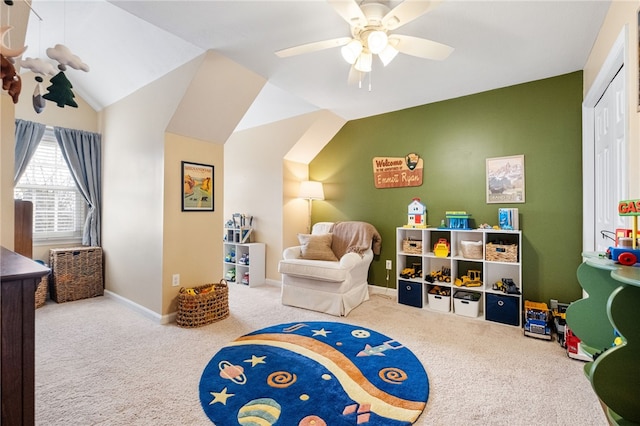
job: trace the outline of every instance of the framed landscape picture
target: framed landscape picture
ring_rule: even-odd
[[[182,195],[182,211],[214,211],[214,195],[213,191],[214,175],[214,166],[190,162],[182,161],[182,174],[183,186]]]
[[[486,203],[525,203],[525,178],[524,155],[515,156],[490,158],[486,158]]]

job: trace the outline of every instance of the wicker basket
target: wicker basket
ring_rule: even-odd
[[[42,307],[45,303],[48,293],[48,275],[45,275],[39,284],[36,289],[35,296],[35,309]]]
[[[462,240],[460,243],[461,252],[463,257],[469,259],[482,259],[483,255],[482,251],[483,247],[482,241],[470,241]]]
[[[51,299],[59,303],[104,295],[102,253],[102,249],[98,247],[78,247],[76,248],[50,249],[51,281]]]
[[[422,254],[422,241],[418,240],[412,240],[406,239],[404,240],[403,241],[402,250],[404,253],[413,254]]]
[[[518,262],[518,245],[514,244],[508,245],[489,243],[486,246],[486,261],[513,262]]]
[[[178,310],[176,320],[177,325],[181,327],[190,328],[202,326],[221,320],[229,316],[228,293],[228,285],[226,280],[222,279],[219,284],[207,284],[202,286],[194,287],[192,295],[185,288],[181,288],[178,297]]]

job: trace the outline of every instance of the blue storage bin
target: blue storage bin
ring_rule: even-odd
[[[485,317],[487,320],[515,326],[520,325],[519,308],[519,298],[517,297],[499,294],[487,293],[486,298]]]
[[[398,291],[398,302],[402,304],[416,307],[421,308],[423,307],[423,291],[422,284],[414,282],[399,280]]]

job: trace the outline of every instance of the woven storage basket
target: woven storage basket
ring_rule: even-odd
[[[488,243],[486,246],[486,261],[513,262],[518,262],[518,245],[513,244],[511,245],[504,245],[500,244]]]
[[[470,241],[462,240],[460,243],[461,252],[463,257],[469,259],[482,259],[483,255],[482,251],[483,247],[482,241]]]
[[[45,303],[48,293],[48,275],[45,275],[39,284],[36,289],[35,296],[35,309],[42,307]]]
[[[404,240],[403,241],[402,250],[404,253],[415,254],[422,254],[422,241],[418,240],[410,240],[406,239]]]
[[[98,247],[78,247],[76,248],[50,249],[50,259],[52,284],[50,288],[51,292],[51,299],[59,303],[104,295],[103,276],[102,249]]]
[[[185,288],[181,288],[178,297],[178,310],[176,320],[177,325],[181,327],[190,328],[202,326],[221,320],[229,316],[228,293],[228,285],[226,280],[222,279],[219,284],[208,284],[192,288],[195,294],[189,294]]]

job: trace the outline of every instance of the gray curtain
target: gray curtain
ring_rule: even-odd
[[[25,120],[15,119],[15,152],[14,187],[26,169],[42,138],[45,131],[46,125]]]
[[[87,216],[83,231],[82,244],[88,246],[100,246],[101,240],[101,135],[97,133],[54,127],[54,132],[63,156],[80,191],[86,200],[88,207]]]

